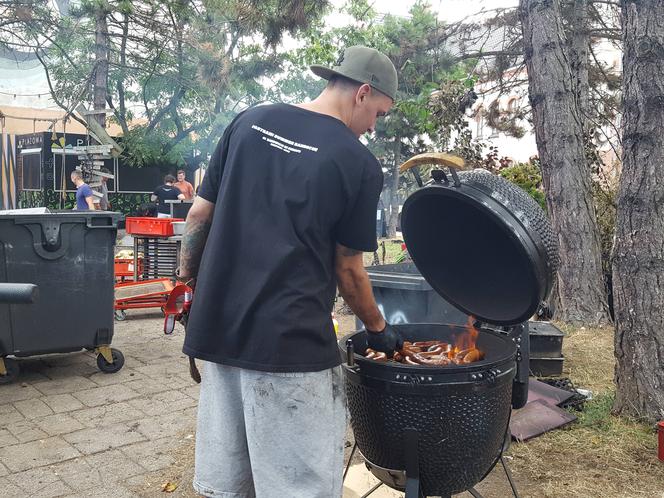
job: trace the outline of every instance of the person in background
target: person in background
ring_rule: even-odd
[[[186,174],[184,170],[181,169],[177,171],[177,182],[174,183],[174,186],[178,188],[185,197],[186,201],[187,200],[193,199],[194,195],[194,190],[193,186],[190,182],[186,181]]]
[[[164,177],[164,184],[156,188],[151,197],[151,202],[158,202],[157,215],[158,218],[167,218],[171,217],[170,204],[166,203],[167,200],[184,200],[185,197],[178,188],[174,186],[175,178],[169,174]]]
[[[94,196],[91,188],[83,180],[81,171],[77,170],[73,170],[70,176],[71,180],[77,188],[76,193],[76,201],[75,210],[95,210],[94,201]]]
[[[101,177],[101,184],[98,191],[102,194],[102,198],[94,198],[95,208],[103,211],[109,211],[112,209],[109,201],[108,194],[108,188],[107,184],[108,178],[104,177]],[[106,168],[102,168],[101,171],[103,173],[110,174],[110,170]]]

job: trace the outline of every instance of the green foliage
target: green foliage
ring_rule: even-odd
[[[62,17],[43,0],[39,0],[27,11],[23,0],[10,0],[0,5],[3,21],[0,25],[0,45],[18,40],[31,50],[36,46],[53,85],[53,97],[64,108],[71,110],[79,103],[91,102],[99,60],[107,56],[109,68],[106,103],[115,111],[110,119],[123,128],[127,160],[136,167],[151,164],[178,166],[210,153],[231,115],[266,98],[264,80],[282,71],[283,57],[274,50],[285,32],[293,34],[320,18],[327,8],[328,0],[283,1],[209,0],[197,2],[138,0],[85,0],[70,3],[68,15]],[[95,34],[99,17],[105,19],[108,42],[105,46],[95,44]],[[5,13],[13,19],[11,31],[3,29]]]
[[[611,256],[615,232],[617,206],[616,199],[617,193],[614,187],[603,185],[596,181],[593,184],[593,197],[595,204],[597,222],[600,241],[600,245],[603,271],[605,276],[610,275],[612,271],[611,262]]]
[[[546,210],[546,201],[543,189],[541,172],[538,165],[532,163],[519,163],[500,170],[498,174],[525,190],[542,208]]]
[[[588,401],[584,404],[584,408],[582,412],[578,414],[579,420],[579,424],[583,427],[589,427],[600,428],[610,423],[612,407],[615,399],[615,393],[613,392],[598,394],[594,399]]]

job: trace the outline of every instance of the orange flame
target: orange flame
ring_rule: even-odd
[[[468,350],[476,348],[476,342],[479,332],[473,325],[475,320],[474,316],[469,316],[466,324],[464,327],[465,331],[456,338],[454,346],[450,350],[448,354],[448,358],[453,358],[461,351]]]

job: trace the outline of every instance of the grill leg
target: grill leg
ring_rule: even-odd
[[[514,496],[515,498],[519,498],[518,491],[517,493],[516,487],[511,474],[503,456],[501,453],[500,460],[510,485]]]
[[[357,448],[357,443],[354,443],[353,447],[349,456],[349,458],[345,468],[343,476],[343,480],[345,480],[347,474],[353,458],[355,452]]]
[[[425,498],[422,493],[420,487],[418,448],[419,434],[417,430],[413,429],[405,429],[403,434],[404,440],[405,463],[406,469],[406,477],[405,498]]]

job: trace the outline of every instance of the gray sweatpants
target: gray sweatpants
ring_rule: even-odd
[[[210,497],[237,498],[339,498],[342,492],[343,448],[346,424],[345,394],[340,367],[318,372],[294,373],[267,373],[204,362],[198,414],[194,487],[199,494]]]

